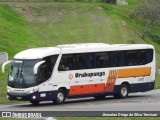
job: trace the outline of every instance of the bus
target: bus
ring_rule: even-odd
[[[22,51],[14,56],[13,60],[5,62],[2,66],[2,72],[4,72],[6,64],[10,64],[10,68],[8,76],[7,91],[7,96],[9,100],[18,100],[29,101],[33,104],[38,104],[42,101],[52,101],[56,104],[61,104],[65,102],[65,99],[83,97],[93,97],[97,99],[101,99],[106,97],[108,95],[112,95],[116,98],[127,98],[129,93],[138,92],[143,92],[155,89],[154,88],[155,82],[155,73],[156,69],[155,64],[155,50],[153,46],[148,44],[116,44],[94,43],[82,43],[80,44],[70,44],[58,45],[54,47],[46,47],[34,48]]]

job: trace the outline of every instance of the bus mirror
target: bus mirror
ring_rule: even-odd
[[[13,61],[11,60],[9,61],[8,61],[4,63],[3,62],[2,69],[2,73],[6,72],[5,71],[5,67],[6,65],[11,63]]]
[[[36,63],[33,69],[33,73],[36,74],[37,74],[38,69],[40,65],[44,63],[46,61],[41,61],[37,63]]]

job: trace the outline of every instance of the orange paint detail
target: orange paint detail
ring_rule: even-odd
[[[97,84],[83,85],[71,86],[70,88],[69,95],[82,94],[92,93],[103,92],[105,87],[105,84],[103,83],[101,84]]]
[[[83,94],[88,93],[88,85],[80,85],[76,86],[71,86],[70,88],[69,95],[79,94]]]
[[[113,92],[115,83],[117,76],[117,70],[111,70],[110,69],[109,74],[106,85],[105,86],[105,91],[108,92]]]
[[[151,67],[147,67],[149,68],[145,68],[145,74],[146,76],[150,76],[151,72]]]
[[[135,68],[121,69],[118,70],[118,78],[134,77],[139,76],[149,76],[151,72],[151,67],[144,67],[140,68]]]
[[[103,83],[101,84],[93,84],[89,85],[89,91],[87,92],[92,93],[103,92],[105,88],[105,84]]]
[[[73,78],[73,74],[70,73],[69,76],[69,80],[72,80]]]

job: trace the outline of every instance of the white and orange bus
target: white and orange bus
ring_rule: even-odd
[[[10,63],[11,65],[8,77],[7,94],[8,99],[13,100],[22,100],[29,101],[33,104],[37,104],[41,101],[53,101],[57,104],[60,104],[64,102],[66,98],[70,98],[92,96],[96,98],[103,98],[108,95],[112,95],[116,98],[126,98],[129,93],[136,92],[142,92],[154,89],[155,79],[155,51],[153,45],[143,44],[110,44],[112,45],[101,43],[85,43],[83,44],[72,44],[60,45],[53,47],[35,48],[26,50],[19,53],[14,56],[14,59],[7,62],[2,65],[2,70],[4,73],[5,65]]]

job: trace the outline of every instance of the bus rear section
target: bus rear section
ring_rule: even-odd
[[[68,96],[69,98],[82,97],[93,96],[96,98],[103,98],[107,95],[112,95],[116,98],[126,98],[130,92],[143,92],[148,91],[154,89],[155,79],[155,52],[153,46],[139,46],[135,49],[136,45],[132,48],[128,47],[128,48],[115,49],[108,51],[109,50],[103,51],[95,52],[75,53],[68,53],[62,54],[62,57],[60,63],[63,63],[66,68],[62,69],[58,69],[57,80],[61,75],[61,79],[63,80],[67,79],[70,84]],[[70,61],[72,61],[72,65],[68,65]],[[68,66],[73,66],[69,68]]]

